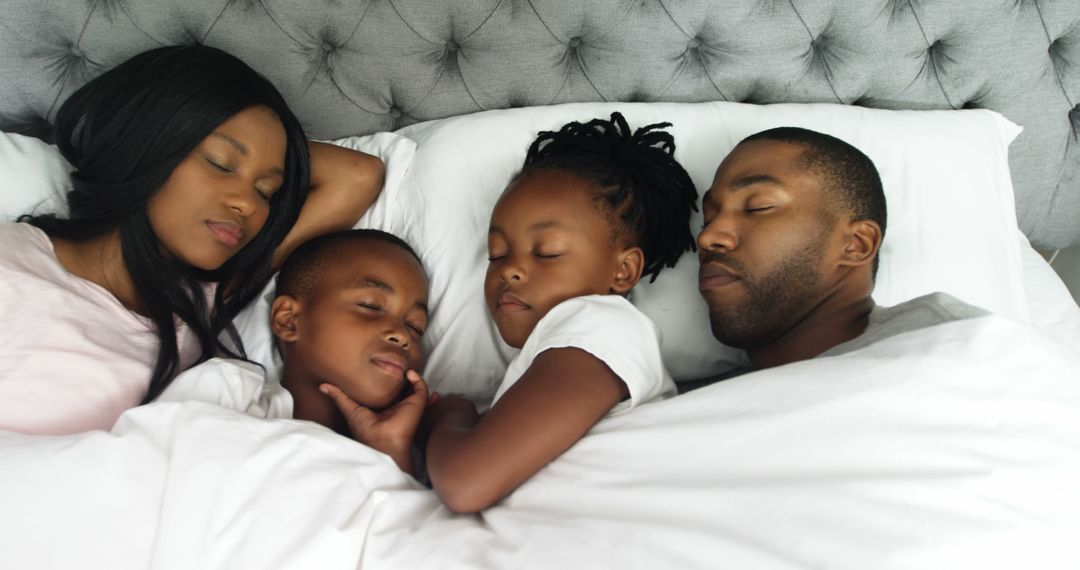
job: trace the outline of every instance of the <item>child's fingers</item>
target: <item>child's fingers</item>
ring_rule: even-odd
[[[428,395],[429,391],[426,383],[420,375],[413,370],[406,371],[406,378],[411,382],[413,390],[412,394],[405,398],[406,401],[413,401],[419,403],[422,407],[428,400]]]
[[[340,389],[332,384],[325,383],[319,385],[319,391],[330,398],[344,415],[348,417],[354,414],[361,406],[354,401]]]

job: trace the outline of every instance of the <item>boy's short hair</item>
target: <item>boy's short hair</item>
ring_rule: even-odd
[[[337,263],[347,248],[352,247],[365,240],[377,240],[389,243],[402,248],[420,263],[420,258],[411,246],[399,237],[384,231],[371,229],[353,229],[331,233],[316,237],[303,243],[286,258],[276,279],[276,295],[286,295],[298,299],[305,299],[314,291],[326,269]]]

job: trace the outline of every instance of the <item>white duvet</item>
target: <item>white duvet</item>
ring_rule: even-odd
[[[961,569],[1080,568],[1080,358],[1080,354],[1031,327],[991,315],[900,335],[856,352],[747,375],[602,421],[588,436],[499,505],[478,516],[452,516],[431,492],[400,472],[387,457],[309,423],[260,418],[289,412],[254,372],[211,362],[180,377],[169,400],[128,411],[111,431],[64,437],[36,437],[0,433],[0,568],[204,569],[503,568]]]

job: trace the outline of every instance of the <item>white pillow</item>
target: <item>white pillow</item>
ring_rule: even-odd
[[[14,221],[23,214],[66,213],[66,193],[71,187],[69,174],[72,168],[55,147],[35,138],[12,133],[0,133],[0,222]]]
[[[622,111],[633,128],[660,122],[672,122],[678,158],[702,194],[710,185],[718,163],[745,136],[775,126],[792,125],[832,134],[858,147],[876,162],[887,194],[889,221],[874,298],[881,304],[892,305],[926,293],[942,290],[970,303],[1016,318],[1027,319],[1007,148],[1020,129],[993,111],[888,111],[836,105],[756,105],[717,102],[694,104],[655,103],[633,104],[592,103],[491,111],[413,125],[398,131],[418,144],[402,198],[424,206],[416,243],[431,279],[432,317],[425,340],[429,352],[425,376],[437,391],[462,393],[479,400],[490,397],[514,351],[501,340],[486,311],[481,290],[486,266],[486,233],[492,207],[513,174],[520,169],[529,145],[540,130],[555,130],[569,121],[608,117],[612,111]],[[655,283],[640,282],[630,299],[660,325],[665,362],[676,381],[700,378],[725,370],[744,356],[716,342],[709,331],[706,306],[697,292],[697,264],[694,254],[687,254],[675,268],[666,269]],[[701,229],[700,212],[691,221],[693,232]]]

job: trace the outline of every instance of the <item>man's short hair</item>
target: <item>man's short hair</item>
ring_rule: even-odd
[[[297,299],[304,299],[312,294],[327,269],[340,263],[341,257],[348,254],[347,250],[366,240],[376,240],[386,242],[402,248],[419,262],[419,257],[410,245],[395,235],[383,231],[371,229],[353,229],[326,234],[306,241],[290,254],[283,264],[276,280],[276,294],[290,296]]]
[[[801,158],[803,166],[821,176],[826,202],[833,213],[850,215],[852,220],[869,219],[879,224],[884,239],[887,221],[886,201],[880,176],[872,160],[852,145],[838,138],[822,133],[798,127],[778,127],[747,136],[742,142],[761,140],[784,142],[797,144],[805,148]],[[876,275],[879,257],[875,257],[872,274]]]

